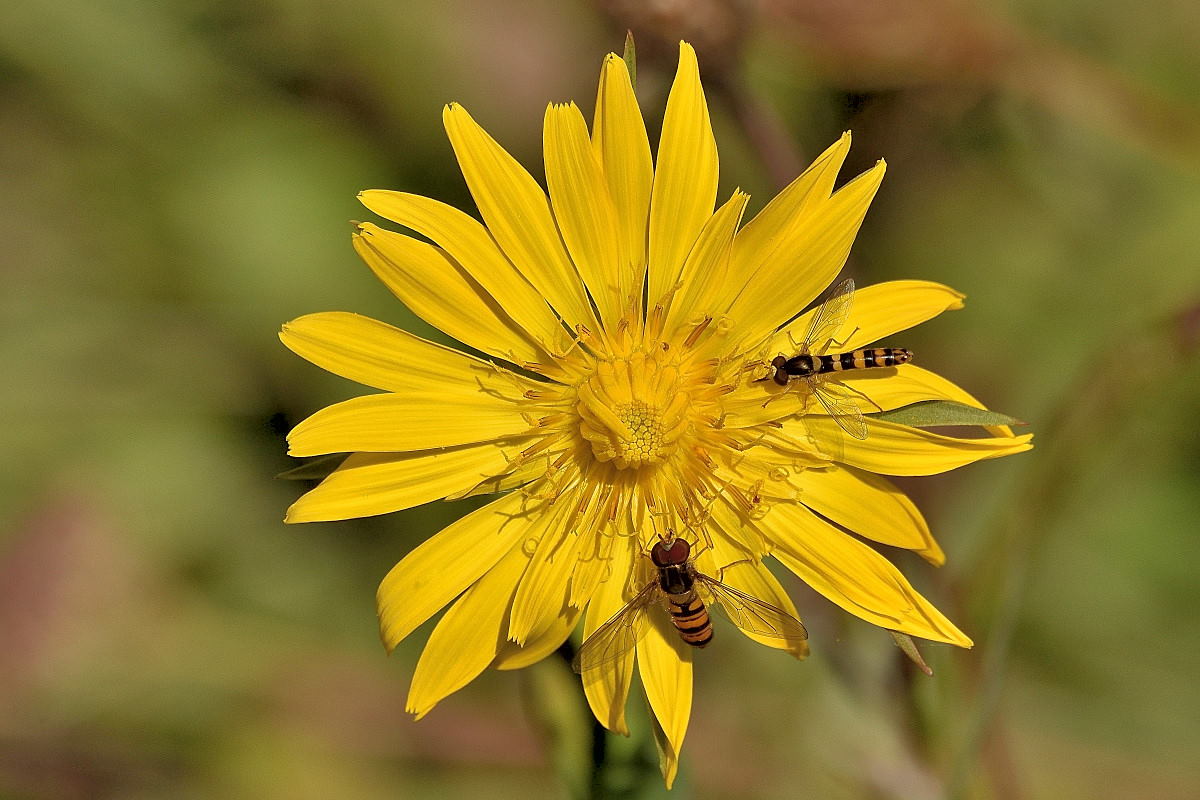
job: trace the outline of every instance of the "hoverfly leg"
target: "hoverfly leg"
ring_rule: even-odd
[[[842,387],[860,397],[880,412],[884,412],[883,408],[866,394],[860,390],[855,388],[848,383],[842,382]]]

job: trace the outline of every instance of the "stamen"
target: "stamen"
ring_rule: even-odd
[[[691,348],[696,342],[712,321],[712,316],[706,316],[690,333],[683,343],[683,347],[687,349]]]

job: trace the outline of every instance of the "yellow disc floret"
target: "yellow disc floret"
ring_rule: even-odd
[[[674,452],[680,440],[688,432],[692,402],[689,394],[681,385],[681,375],[677,366],[664,362],[661,349],[635,352],[624,358],[598,361],[591,376],[579,386],[577,410],[580,417],[580,433],[591,445],[596,458],[623,470],[661,464]]]

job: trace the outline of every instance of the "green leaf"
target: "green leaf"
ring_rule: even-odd
[[[1024,425],[1025,423],[1007,415],[954,402],[933,400],[920,402],[885,412],[867,415],[871,418],[914,427],[961,426],[991,426]]]
[[[630,78],[632,88],[636,91],[636,49],[632,32],[628,29],[622,58],[626,65]]]
[[[907,657],[926,675],[932,677],[934,672],[925,661],[919,651],[913,639],[909,636],[898,631],[888,630],[896,644]]]
[[[293,468],[277,474],[275,478],[290,480],[322,480],[329,475],[349,456],[345,453],[339,453],[315,457]]]

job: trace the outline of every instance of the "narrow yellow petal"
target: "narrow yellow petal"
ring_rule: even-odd
[[[628,285],[636,291],[635,299],[639,301],[646,268],[647,228],[653,177],[652,159],[646,130],[625,62],[616,54],[609,54],[604,60],[598,90],[593,128],[593,145],[600,158],[619,226],[623,257],[621,286]]]
[[[826,469],[806,469],[799,479],[803,483],[802,503],[839,525],[864,537],[887,545],[914,550],[931,563],[940,566],[945,561],[944,553],[933,537],[926,522],[920,512],[907,496],[888,480],[872,473],[845,466],[832,466]]]
[[[341,520],[390,513],[442,498],[471,487],[490,476],[502,473],[520,450],[521,444],[489,443],[441,450],[423,451],[412,453],[354,453],[316,487],[301,497],[288,510],[284,521],[292,523]]]
[[[495,395],[476,391],[471,393],[448,386],[442,392],[418,391],[360,396],[322,409],[298,424],[288,435],[289,456],[310,456],[344,452],[403,452],[448,447],[524,436],[530,432],[530,424],[521,415],[522,405]]]
[[[495,241],[521,273],[546,299],[571,328],[578,324],[592,324],[594,318],[579,276],[564,249],[545,194],[525,169],[481,128],[460,105],[450,104],[443,111],[443,122],[462,171],[475,202]]]
[[[746,193],[735,191],[730,199],[715,212],[705,224],[694,246],[688,255],[679,279],[679,287],[669,306],[664,330],[669,335],[686,336],[687,331],[676,331],[680,326],[699,323],[706,316],[716,319],[723,309],[714,307],[714,298],[720,294],[726,281],[730,256],[736,232],[749,197]]]
[[[895,409],[919,402],[934,400],[948,400],[983,409],[984,405],[973,396],[952,382],[932,372],[909,363],[892,368],[880,370],[863,370],[843,373],[838,376],[840,381],[869,397],[870,403],[864,402],[861,407],[867,413],[874,411]]]
[[[734,246],[728,279],[722,287],[723,293],[715,299],[723,311],[728,308],[765,262],[778,257],[777,252],[789,242],[789,230],[802,223],[805,213],[829,199],[836,177],[844,162],[851,143],[851,133],[847,132],[824,152],[799,176],[772,200],[738,233]]]
[[[742,517],[726,493],[721,501],[713,504],[710,510],[710,530],[711,547],[704,547],[698,559],[700,564],[706,564],[714,576],[729,565],[740,561],[759,560],[768,553],[766,546],[756,528],[745,524]],[[752,448],[739,466],[738,478],[751,482],[771,469],[762,462],[751,462],[759,450],[764,451],[768,448]],[[749,471],[743,475],[739,468],[744,465],[749,465]]]
[[[687,43],[681,42],[678,68],[667,102],[654,177],[649,224],[649,270],[648,299],[651,306],[661,302],[678,280],[684,262],[703,226],[713,212],[718,182],[718,157],[694,50]]]
[[[779,247],[769,255],[729,309],[728,315],[741,333],[739,340],[743,347],[757,347],[763,339],[809,304],[834,278],[842,268],[870,204],[884,176],[885,163],[881,160],[871,169],[852,180],[825,201],[806,211],[793,225],[786,229]]]
[[[507,639],[522,645],[549,627],[555,618],[565,613],[568,606],[567,587],[573,568],[580,538],[562,519],[563,514],[548,515],[547,523],[515,595]],[[572,497],[560,498],[559,508],[573,509]]]
[[[840,332],[832,334],[840,341],[839,350],[851,350],[866,346],[894,333],[913,327],[946,311],[962,308],[964,296],[949,287],[934,282],[914,280],[885,281],[855,290],[849,315]],[[802,341],[817,310],[808,311],[772,338],[770,351],[785,353],[794,349],[790,341]]]
[[[725,567],[722,571],[720,581],[753,597],[776,607],[799,619],[799,615],[791,599],[778,581],[760,561],[739,561]],[[798,659],[805,659],[810,652],[806,641],[789,643],[785,638],[766,636],[744,630],[731,624],[724,629],[735,629],[757,643],[788,652]]]
[[[528,531],[529,522],[541,513],[542,505],[533,505],[519,492],[502,497],[458,520],[414,549],[392,569],[382,581],[377,594],[377,604],[382,640],[389,651],[395,648],[404,638],[498,563],[503,556],[519,546]]]
[[[633,674],[635,649],[630,649],[627,653],[583,673],[582,680],[588,704],[597,720],[610,731],[628,736],[629,732],[625,717],[625,709]],[[586,612],[583,641],[621,609],[634,596],[628,580],[634,565],[631,537],[619,537],[614,543],[610,576],[596,588]]]
[[[382,229],[370,223],[361,223],[352,238],[355,249],[374,273],[413,313],[450,336],[481,351],[514,363],[529,362],[542,363],[547,359],[535,339],[445,250],[402,234]]]
[[[737,386],[722,402],[722,409],[726,415],[725,426],[732,428],[747,428],[791,416],[804,410],[806,405],[804,393],[794,390],[782,391],[769,381],[753,381],[747,380]]]
[[[913,588],[899,570],[871,548],[829,524],[802,506],[781,504],[757,523],[774,546],[772,555],[814,589],[847,611],[875,625],[931,640],[945,642],[963,647],[972,647],[972,641]]]
[[[666,742],[662,742],[661,763],[667,788],[671,787],[677,771],[679,756],[689,722],[692,698],[692,648],[684,643],[665,613],[651,613],[648,631],[637,645],[637,663],[641,680],[650,706],[666,738]]]
[[[504,624],[515,583],[528,558],[517,547],[506,555],[456,601],[437,624],[416,665],[405,709],[419,720],[444,698],[466,685],[491,664],[504,641]]]
[[[540,388],[538,384],[474,357],[364,316],[346,312],[322,312],[304,316],[284,325],[280,335],[281,341],[296,354],[330,372],[359,383],[392,392],[464,389],[468,392],[479,392],[481,388],[511,396]]]
[[[599,158],[591,142],[585,121],[578,108],[572,103],[565,105],[551,105],[546,110],[543,135],[546,176],[555,218],[572,259],[581,274],[606,326],[611,328],[628,309],[634,297],[634,291],[618,228],[617,216]],[[637,293],[640,300],[640,284]]]
[[[554,653],[562,646],[576,626],[583,612],[579,609],[569,608],[561,615],[556,616],[550,621],[550,625],[532,637],[522,646],[510,641],[504,641],[493,665],[498,670],[515,670],[531,665]]]
[[[944,436],[929,431],[867,418],[868,436],[863,441],[843,435],[831,418],[818,415],[809,415],[801,419],[784,422],[785,435],[805,436],[805,429],[820,441],[829,441],[833,437],[839,437],[842,451],[838,460],[855,467],[882,474],[907,476],[939,474],[980,460],[1000,457],[1032,449],[1032,434],[1017,436],[996,436],[969,439]]]
[[[442,247],[544,350],[557,351],[565,340],[561,324],[543,295],[526,280],[506,258],[486,228],[473,218],[453,207],[432,199],[406,193],[381,190],[360,191],[359,200],[370,210],[427,237]]]
[[[547,475],[547,463],[543,460],[535,459],[512,469],[497,477],[495,473],[490,476],[485,476],[476,483],[460,491],[447,494],[445,500],[450,501],[487,494],[498,493],[525,486]],[[499,442],[493,446],[500,446],[507,443]],[[528,440],[519,440],[523,446]],[[532,491],[537,492],[536,487],[531,487]]]

